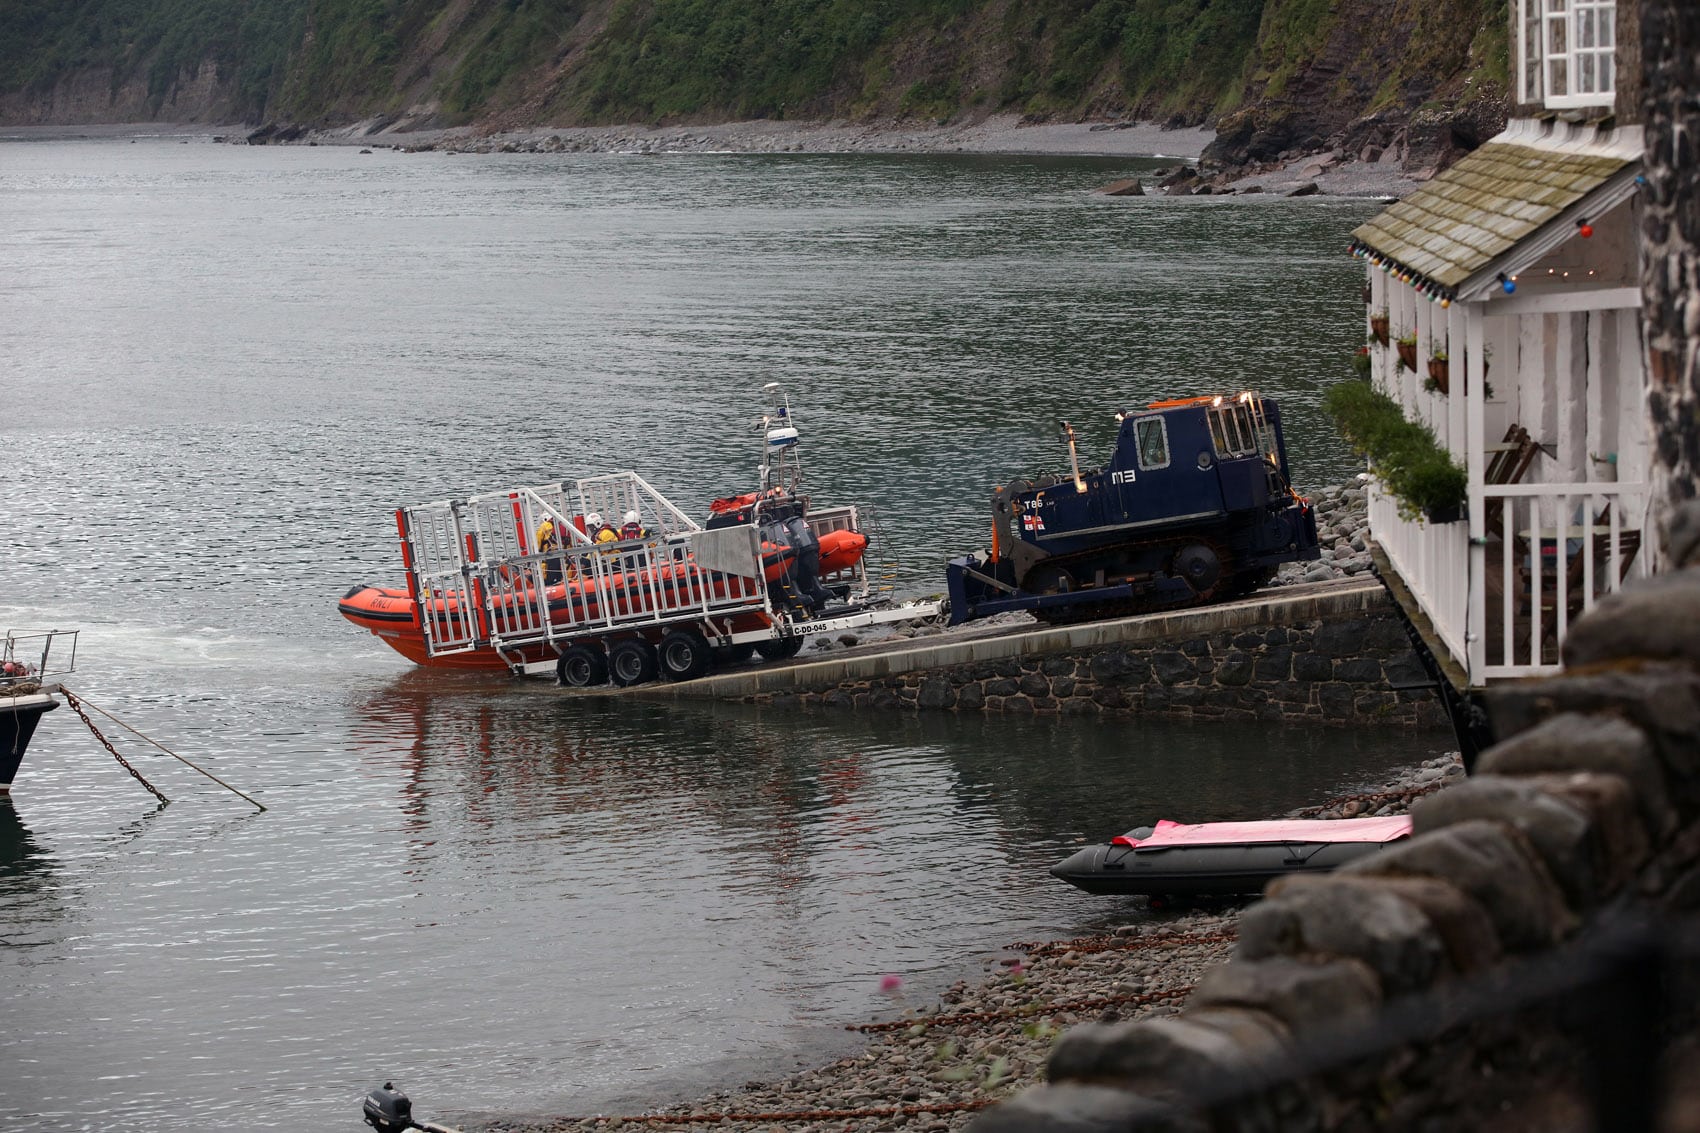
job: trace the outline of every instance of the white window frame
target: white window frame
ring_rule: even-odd
[[[1172,460],[1172,455],[1167,434],[1166,419],[1161,414],[1136,418],[1134,422],[1134,438],[1137,462],[1140,470],[1151,471],[1168,468]],[[1159,463],[1147,463],[1143,432],[1153,421],[1157,427],[1163,448],[1163,460]]]
[[[1551,110],[1612,106],[1616,96],[1617,0],[1517,0],[1517,79],[1520,102],[1539,102]],[[1577,91],[1579,83],[1588,89]]]

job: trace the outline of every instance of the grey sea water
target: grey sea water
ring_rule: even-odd
[[[174,801],[162,810],[63,709],[46,719],[0,824],[0,1105],[7,1129],[195,1131],[241,1123],[353,1130],[364,1091],[393,1078],[432,1116],[588,1111],[785,1069],[847,1041],[844,1025],[887,1015],[978,972],[1010,941],[1087,931],[1140,912],[1057,884],[1045,868],[1078,845],[1159,817],[1231,820],[1280,812],[1446,748],[1446,736],[566,702],[545,684],[418,672],[334,613],[351,583],[398,579],[394,505],[632,467],[690,511],[750,483],[761,383],[782,380],[794,395],[816,499],[871,503],[895,547],[904,593],[940,590],[945,556],[984,544],[989,485],[1063,462],[1059,418],[1102,447],[1116,408],[1160,397],[1254,387],[1280,398],[1300,487],[1341,480],[1357,468],[1316,408],[1355,344],[1357,273],[1343,245],[1372,202],[1103,198],[1090,189],[1157,164],[1089,159],[418,154],[214,145],[202,137],[0,144],[0,495],[7,524],[0,626],[82,628],[74,690],[264,802],[254,810],[99,716],[118,749]],[[903,1001],[879,994],[885,973],[904,976]]]

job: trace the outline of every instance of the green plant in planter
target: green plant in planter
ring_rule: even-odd
[[[1428,427],[1408,420],[1396,402],[1368,385],[1348,381],[1329,388],[1325,397],[1326,407],[1355,452],[1371,461],[1373,474],[1397,501],[1400,515],[1410,521],[1425,516],[1456,515],[1464,502],[1467,489],[1467,474],[1437,442]]]
[[[1415,372],[1416,368],[1416,349],[1417,337],[1414,331],[1400,333],[1395,342],[1400,365]]]
[[[1372,362],[1369,343],[1359,347],[1352,357],[1353,368],[1360,378],[1368,378],[1371,372]]]
[[[1441,379],[1447,373],[1449,365],[1449,355],[1447,350],[1443,347],[1431,351],[1429,370],[1430,376],[1423,381],[1423,388],[1429,392],[1448,393],[1450,383]],[[1494,396],[1494,387],[1484,379],[1484,398],[1491,400]],[[1483,348],[1484,375],[1491,356],[1491,349]]]
[[[1375,342],[1382,346],[1388,345],[1389,339],[1390,315],[1388,309],[1384,307],[1371,314],[1370,318],[1371,336]]]

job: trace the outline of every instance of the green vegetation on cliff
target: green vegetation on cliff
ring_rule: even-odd
[[[1403,113],[1458,100],[1464,77],[1503,74],[1505,0],[12,0],[0,6],[0,91],[49,92],[62,78],[110,69],[113,89],[144,74],[155,105],[186,76],[213,65],[228,103],[253,118],[327,124],[430,107],[443,123],[479,121],[495,125],[707,121],[756,118],[948,118],[1001,111],[1039,118],[1134,118],[1195,124],[1244,117],[1233,129],[1276,150],[1384,106]]]
[[[752,0],[736,5],[713,0],[619,0],[605,30],[587,47],[583,64],[555,95],[553,104],[595,121],[715,116],[724,117],[898,114],[946,117],[965,111],[1005,110],[1037,115],[1134,112],[1202,118],[1235,99],[1245,58],[1254,45],[1264,0],[1031,0],[990,4],[981,0]]]
[[[150,98],[156,106],[184,75],[194,75],[204,66],[216,66],[238,112],[259,117],[275,90],[291,50],[300,37],[307,0],[9,0],[0,6],[0,91],[46,92],[64,78],[91,72],[110,72],[113,89],[138,76],[145,77]]]
[[[674,121],[768,117],[953,116],[962,112],[1013,111],[1028,114],[1138,114],[1201,121],[1238,101],[1244,62],[1255,44],[1265,0],[703,0],[503,0],[475,5],[448,0],[309,0],[306,34],[275,112],[294,119],[379,114],[433,99],[452,120],[523,110],[529,121],[588,122]]]
[[[1136,113],[1200,120],[1234,104],[1245,60],[1254,46],[1265,0],[719,0],[505,0],[476,6],[445,0],[311,0],[305,40],[279,108],[293,118],[396,111],[411,103],[435,99],[451,118],[464,119],[519,108],[552,121],[614,122],[765,117],[899,115],[946,117],[964,112],[1006,110],[1029,114]]]

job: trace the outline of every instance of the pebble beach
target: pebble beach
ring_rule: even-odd
[[[1126,921],[1107,934],[1060,940],[1009,942],[1010,957],[995,963],[982,980],[957,982],[936,1001],[851,1028],[867,1037],[860,1049],[825,1065],[769,1080],[753,1080],[692,1099],[640,1112],[487,1120],[462,1124],[467,1133],[587,1133],[619,1129],[692,1130],[710,1126],[725,1133],[946,1133],[967,1128],[977,1112],[1042,1080],[1051,1047],[1062,1032],[1081,1023],[1122,1021],[1177,1013],[1206,969],[1230,957],[1243,903],[1216,902],[1156,912],[1141,898],[1104,897],[1126,907]],[[1321,799],[1287,817],[1342,818],[1407,813],[1413,801],[1465,775],[1461,759],[1454,753],[1429,760],[1349,795]]]

